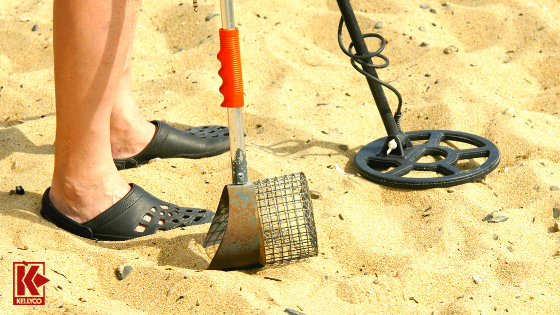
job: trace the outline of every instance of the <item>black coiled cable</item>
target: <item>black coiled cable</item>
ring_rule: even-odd
[[[380,48],[375,52],[362,55],[356,55],[351,52],[354,46],[353,42],[349,45],[348,50],[346,50],[342,41],[342,28],[344,24],[344,19],[341,17],[338,29],[338,40],[340,48],[347,56],[351,58],[351,64],[358,72],[391,90],[398,98],[398,106],[394,116],[395,121],[398,128],[402,133],[400,122],[402,115],[401,111],[402,103],[402,98],[399,92],[394,87],[387,83],[368,73],[358,66],[356,63],[359,63],[364,68],[370,68],[379,69],[386,68],[389,64],[388,58],[381,54],[385,47],[386,41],[380,34],[370,33],[363,35],[363,38],[368,38],[373,37],[378,38],[381,42]],[[382,59],[386,62],[380,65],[376,65],[367,63],[366,60],[377,57]]]

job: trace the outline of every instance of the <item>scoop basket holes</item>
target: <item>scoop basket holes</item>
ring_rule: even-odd
[[[188,219],[191,217],[189,215],[185,215],[184,214],[183,219]]]

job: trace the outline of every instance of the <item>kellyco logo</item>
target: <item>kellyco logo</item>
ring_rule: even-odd
[[[45,262],[13,262],[13,305],[45,305],[45,284],[50,281],[44,276],[45,272]]]

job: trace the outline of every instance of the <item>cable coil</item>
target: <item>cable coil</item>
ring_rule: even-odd
[[[347,56],[351,58],[351,64],[357,71],[366,77],[373,80],[392,91],[398,97],[398,106],[394,116],[395,121],[398,128],[402,133],[400,122],[402,115],[401,109],[402,107],[402,98],[399,92],[391,85],[368,73],[363,69],[377,69],[381,69],[385,68],[389,65],[389,61],[387,57],[381,54],[385,47],[386,42],[385,38],[378,34],[374,33],[370,33],[362,35],[364,39],[373,37],[377,38],[381,41],[381,45],[379,49],[371,54],[368,50],[365,55],[357,55],[352,53],[352,49],[354,48],[354,44],[352,41],[347,49],[345,48],[342,39],[342,28],[344,24],[344,18],[341,17],[338,29],[338,40],[340,48]],[[375,57],[383,59],[386,63],[379,65],[372,64],[370,59]],[[364,68],[359,68],[358,63]]]

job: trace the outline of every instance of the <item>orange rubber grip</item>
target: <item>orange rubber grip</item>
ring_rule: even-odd
[[[224,97],[224,100],[221,105],[222,107],[235,108],[244,107],[244,99],[242,75],[240,54],[239,41],[239,33],[237,28],[230,30],[220,29],[220,51],[217,56],[218,59],[221,63],[221,67],[218,73],[223,82],[219,90]]]

